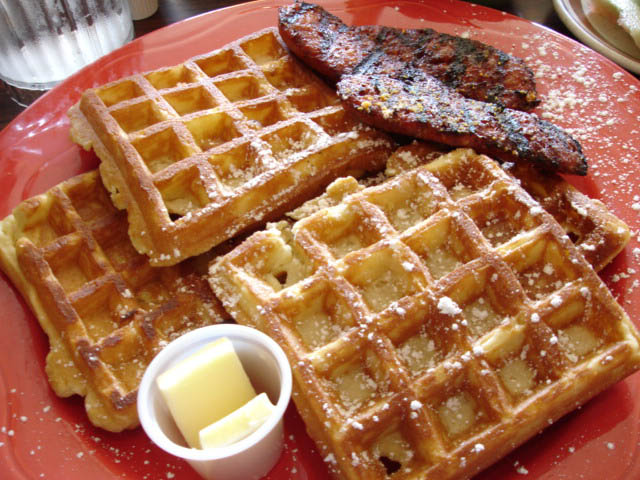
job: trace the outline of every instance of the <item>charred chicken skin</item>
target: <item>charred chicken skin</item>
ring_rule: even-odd
[[[533,74],[522,60],[479,42],[436,32],[430,29],[406,30],[377,26],[347,26],[338,18],[316,5],[298,2],[280,9],[279,30],[286,44],[303,62],[336,84],[343,102],[364,122],[385,130],[458,147],[469,147],[503,161],[529,162],[544,170],[586,176],[588,166],[579,143],[563,130],[527,111],[537,104]]]
[[[431,29],[400,29],[381,26],[347,26],[338,18],[317,5],[301,2],[280,8],[279,21],[279,32],[291,50],[313,68],[332,82],[337,82],[342,75],[353,73],[381,73],[399,77],[405,75],[407,71],[418,70],[433,76],[466,97],[498,104],[505,107],[522,110],[530,110],[538,104],[533,73],[522,60],[481,42],[437,32]]]
[[[502,161],[526,161],[544,170],[570,174],[585,175],[587,171],[587,164],[579,143],[563,130],[533,114],[512,109],[502,108],[494,104],[466,98],[430,76],[417,72],[408,80],[400,80],[384,74],[372,75],[345,75],[337,85],[339,94],[348,109],[352,110],[362,121],[384,130],[458,147],[469,147]]]

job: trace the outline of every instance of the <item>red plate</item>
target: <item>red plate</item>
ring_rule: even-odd
[[[325,2],[327,8],[348,22],[359,24],[381,24],[399,27],[429,27],[483,41],[525,58],[537,74],[543,103],[537,112],[572,132],[581,141],[591,166],[588,178],[571,180],[585,193],[604,202],[635,231],[640,228],[640,141],[640,82],[608,60],[576,42],[527,21],[497,11],[453,0],[396,1],[366,0],[333,0]],[[187,464],[173,459],[152,445],[141,430],[112,435],[89,425],[80,398],[58,399],[49,388],[43,367],[49,343],[18,292],[0,275],[0,303],[5,313],[0,326],[0,477],[16,479],[64,478],[133,479],[198,478]],[[98,166],[95,154],[84,152],[69,141],[66,112],[83,90],[131,74],[181,62],[192,56],[212,50],[263,27],[276,25],[277,6],[287,1],[263,0],[216,11],[178,23],[137,39],[75,75],[37,101],[0,133],[0,192],[0,219],[23,199],[42,192],[66,178]],[[633,375],[595,398],[578,411],[570,414],[481,475],[481,479],[551,479],[640,479],[640,462],[636,453],[640,444],[640,375]],[[290,407],[286,420],[286,451],[268,479],[324,479],[328,474],[294,408]],[[636,323],[640,312],[640,273],[636,272],[640,251],[635,235],[628,247],[601,276]]]

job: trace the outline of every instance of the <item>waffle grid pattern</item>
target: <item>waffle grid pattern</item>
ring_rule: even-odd
[[[70,110],[72,138],[86,148],[93,147],[100,159],[102,176],[118,208],[128,209],[131,235],[135,248],[149,256],[154,265],[172,265],[183,259],[203,252],[264,219],[274,218],[317,193],[336,177],[350,170],[373,170],[381,168],[392,144],[383,134],[354,121],[345,112],[334,92],[288,53],[274,27],[243,38],[212,53],[191,59],[180,65],[126,78],[84,93],[79,103]]]
[[[614,259],[628,243],[630,238],[630,228],[621,220],[611,213],[603,203],[596,199],[590,198],[578,190],[559,175],[550,173],[543,173],[532,166],[522,163],[517,164],[502,164],[503,169],[514,177],[533,199],[540,203],[544,209],[552,215],[579,248],[587,261],[596,271],[600,271]],[[429,162],[446,152],[439,146],[423,142],[413,142],[394,151],[387,162],[385,174],[390,177]]]
[[[117,431],[138,426],[135,404],[137,387],[147,365],[166,343],[194,328],[221,321],[227,317],[203,276],[209,258],[195,259],[187,264],[161,268],[151,267],[147,258],[134,250],[127,234],[126,214],[114,208],[96,170],[68,180],[43,194],[24,201],[2,223],[0,261],[4,270],[27,299],[50,340],[50,352],[47,357],[46,370],[53,389],[60,396],[85,395],[85,407],[92,423],[108,430]]]
[[[236,321],[264,330],[283,346],[291,362],[295,380],[294,399],[310,433],[336,478],[367,479],[469,478],[569,411],[640,366],[639,336],[631,322],[558,223],[491,159],[459,149],[378,185],[347,196],[341,203],[301,219],[291,228],[284,221],[252,236],[212,266],[209,279],[215,292]]]

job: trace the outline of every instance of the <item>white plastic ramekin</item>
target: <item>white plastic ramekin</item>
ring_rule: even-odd
[[[200,328],[182,336],[169,344],[155,357],[146,370],[139,387],[137,406],[141,425],[152,441],[166,452],[185,460],[205,479],[246,480],[258,479],[266,475],[279,459],[283,446],[283,415],[291,398],[292,380],[291,369],[285,354],[276,342],[261,332],[252,328],[233,324],[220,324]],[[224,336],[230,339],[257,393],[265,392],[275,406],[275,410],[265,423],[249,436],[229,446],[206,450],[194,449],[187,446],[172,417],[156,384],[156,378],[169,368],[211,342]]]

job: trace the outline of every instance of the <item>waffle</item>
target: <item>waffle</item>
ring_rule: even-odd
[[[286,351],[294,374],[294,402],[336,479],[451,479],[469,478],[599,392],[640,367],[639,335],[631,321],[558,223],[492,160],[468,150],[456,150],[420,167],[397,175],[382,184],[348,194],[335,206],[321,209],[292,225],[282,221],[258,232],[211,265],[209,280],[219,299],[237,321],[260,329],[272,336]]]
[[[146,257],[135,251],[127,234],[126,214],[114,208],[96,170],[70,179],[43,194],[24,201],[0,223],[0,266],[24,296],[49,339],[50,349],[46,361],[46,371],[50,384],[57,395],[65,397],[75,394],[84,396],[87,414],[92,424],[114,432],[135,427],[138,423],[135,401],[138,384],[150,360],[167,342],[194,328],[223,320],[227,315],[211,291],[204,276],[210,257],[199,257],[177,266],[153,268]]]
[[[578,247],[587,261],[596,271],[600,271],[612,261],[624,248],[630,240],[630,229],[624,222],[611,213],[601,201],[590,198],[579,191],[560,176],[553,174],[547,174],[527,165],[511,164],[502,164],[503,169],[514,177],[526,191],[552,215]],[[344,197],[363,189],[366,185],[379,183],[398,174],[435,160],[446,152],[442,146],[423,142],[415,142],[396,149],[389,157],[384,174],[359,181],[352,177],[341,177],[328,186],[325,193],[306,202],[286,215],[293,220],[299,220],[321,209],[340,203]]]
[[[628,243],[630,238],[630,228],[621,220],[611,213],[601,201],[586,196],[557,174],[544,173],[530,165],[522,163],[514,164],[504,163],[503,168],[520,182],[521,186],[552,215],[578,247],[585,258],[596,271],[600,271],[616,257]],[[398,148],[388,159],[385,174],[389,177],[435,159],[445,152],[441,146],[422,142],[415,142],[409,145]]]
[[[274,27],[243,38],[207,55],[196,57],[180,65],[130,77],[85,92],[70,112],[72,139],[87,149],[93,147],[101,161],[101,174],[117,208],[128,210],[129,234],[136,249],[150,257],[152,265],[173,265],[184,259],[201,253],[264,220],[276,218],[294,206],[319,193],[332,180],[349,171],[376,170],[381,168],[392,144],[385,135],[354,121],[344,110],[334,92],[288,53]]]

